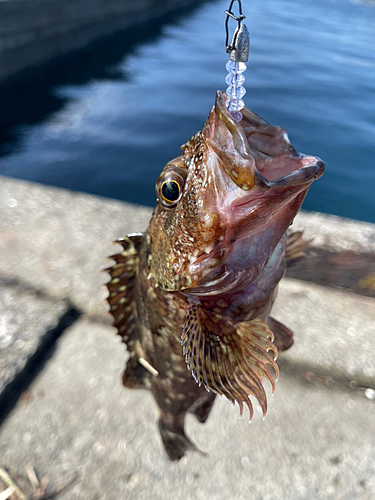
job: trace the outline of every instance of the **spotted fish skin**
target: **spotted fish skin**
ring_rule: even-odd
[[[258,400],[264,415],[267,410],[267,402],[262,379],[268,379],[274,391],[274,375],[278,377],[277,351],[289,348],[293,342],[291,331],[269,315],[287,262],[301,259],[306,246],[300,233],[288,234],[288,228],[299,209],[311,183],[323,173],[324,165],[318,158],[299,154],[291,145],[285,131],[279,127],[273,127],[245,107],[243,120],[238,125],[225,109],[225,95],[217,92],[215,104],[204,127],[183,146],[181,155],[167,164],[156,183],[157,204],[147,230],[143,235],[130,235],[119,242],[123,250],[112,257],[116,263],[108,271],[111,277],[108,300],[114,324],[127,346],[130,356],[122,380],[127,388],[144,388],[151,391],[159,408],[159,429],[166,452],[171,460],[179,460],[187,450],[199,450],[184,433],[184,420],[187,413],[193,413],[200,422],[206,422],[216,394],[223,395],[233,403],[237,402],[241,415],[245,404],[252,418],[253,408],[249,395]]]

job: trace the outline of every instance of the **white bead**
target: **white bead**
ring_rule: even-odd
[[[229,60],[226,65],[226,69],[228,70],[228,74],[225,80],[228,86],[226,93],[228,97],[226,104],[228,110],[236,121],[240,121],[242,118],[241,109],[243,109],[245,105],[242,99],[246,92],[245,88],[242,86],[246,78],[242,74],[246,69],[246,64],[242,62],[236,62]]]

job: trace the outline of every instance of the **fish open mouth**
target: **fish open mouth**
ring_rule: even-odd
[[[230,175],[237,185],[249,189],[256,184],[265,187],[278,187],[295,186],[303,184],[309,184],[322,175],[324,171],[324,162],[317,157],[305,155],[298,152],[291,144],[286,130],[280,127],[275,127],[271,125],[255,113],[245,107],[242,111],[243,119],[238,124],[228,111],[225,104],[227,98],[226,94],[218,91],[216,95],[215,106],[215,111],[232,136],[233,146],[243,160],[240,175]]]
[[[201,255],[189,265],[189,274],[200,278],[193,281],[188,293],[207,296],[234,292],[253,283],[268,261],[300,208],[311,183],[324,173],[324,163],[317,157],[298,153],[289,140],[287,133],[283,128],[270,125],[265,120],[246,108],[241,111],[243,116],[242,120],[237,123],[226,108],[226,94],[217,91],[215,105],[203,130],[208,152],[207,168],[209,168],[211,185],[218,196],[207,196],[208,203],[212,212],[218,215],[220,223],[217,232],[219,236],[211,251]]]

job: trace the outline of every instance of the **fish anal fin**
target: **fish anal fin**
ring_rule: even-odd
[[[244,402],[248,406],[251,420],[253,409],[249,396],[254,396],[258,401],[265,416],[267,409],[267,400],[262,381],[264,377],[270,379],[273,391],[275,386],[273,377],[268,368],[269,364],[278,378],[278,367],[275,361],[277,354],[277,349],[273,343],[273,335],[267,324],[259,319],[238,323],[234,323],[232,319],[219,315],[196,304],[192,304],[189,309],[182,335],[182,345],[187,365],[197,383],[201,384],[208,390],[227,397],[232,403],[237,402],[242,416]]]
[[[288,349],[292,346],[294,342],[293,337],[293,332],[287,327],[280,322],[271,317],[269,317],[267,321],[270,329],[274,335],[274,342],[276,346],[279,351],[283,351]]]

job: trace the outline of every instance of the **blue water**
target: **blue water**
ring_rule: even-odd
[[[122,33],[93,45],[87,50],[29,73],[3,90],[2,114],[0,120],[1,142],[0,174],[7,175],[144,204],[155,205],[154,183],[164,164],[179,153],[179,146],[202,126],[213,103],[216,89],[225,89],[224,13],[229,1],[204,2],[195,8]],[[310,190],[304,208],[375,222],[375,3],[343,0],[244,0],[243,7],[251,37],[251,54],[246,74],[246,105],[271,123],[286,127],[293,144],[299,151],[320,156],[326,163],[326,173]]]

